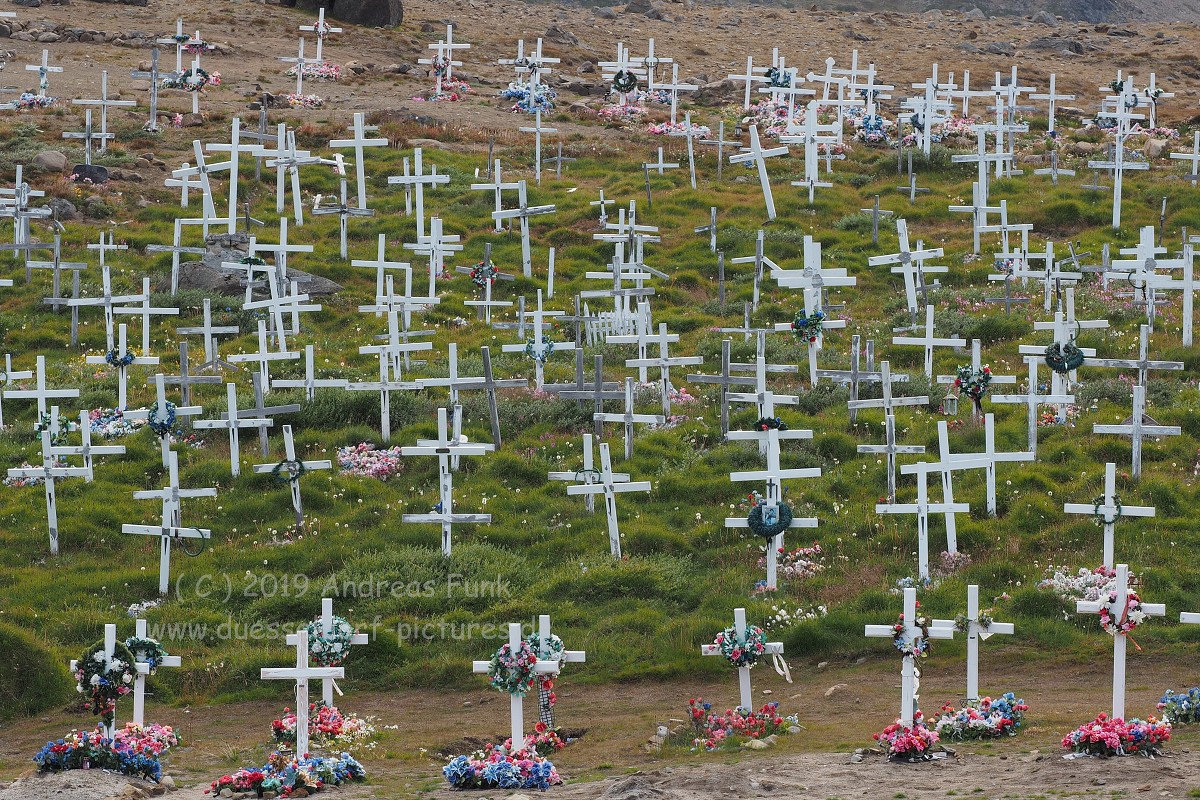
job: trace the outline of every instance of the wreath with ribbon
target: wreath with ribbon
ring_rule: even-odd
[[[788,70],[775,67],[771,67],[766,70],[765,75],[768,87],[773,88],[790,88],[792,73]]]
[[[540,364],[544,364],[550,357],[555,347],[555,343],[551,341],[544,341],[539,349],[536,340],[527,340],[524,350],[524,354]]]
[[[284,483],[293,483],[299,480],[308,470],[302,460],[296,460],[285,459],[275,464],[271,471],[271,475],[278,481]]]
[[[814,342],[821,336],[825,314],[818,311],[809,316],[802,310],[795,315],[791,325],[792,330],[801,341]]]
[[[969,398],[977,404],[987,393],[993,377],[989,366],[985,365],[978,371],[969,366],[961,366],[957,368],[954,385],[959,391],[961,395]]]
[[[754,430],[759,431],[775,430],[784,431],[789,429],[787,425],[778,417],[771,418],[769,417],[761,417],[754,424]]]
[[[1081,349],[1072,342],[1062,343],[1055,342],[1047,347],[1045,351],[1045,362],[1050,369],[1059,374],[1065,374],[1081,366],[1085,362],[1085,357]]]
[[[162,409],[157,401],[150,406],[147,415],[147,426],[160,437],[165,437],[174,429],[177,418],[175,404],[169,401],[165,401],[165,419],[160,420],[159,413]]]
[[[107,351],[104,357],[106,363],[113,367],[122,368],[129,367],[134,361],[137,355],[133,352],[128,350],[122,355],[117,348]]]
[[[150,676],[156,674],[156,670],[164,661],[168,654],[159,641],[151,638],[134,636],[125,640],[125,645],[132,654],[135,662],[148,664]]]
[[[1121,518],[1123,511],[1122,503],[1119,497],[1114,496],[1112,500],[1112,504],[1115,509],[1114,514],[1111,518],[1106,517],[1103,508],[1107,503],[1107,498],[1100,496],[1093,499],[1093,521],[1098,527],[1102,527],[1113,524]]]
[[[760,658],[766,651],[766,637],[764,631],[759,626],[747,625],[743,639],[739,639],[735,625],[727,627],[715,637],[714,642],[720,653],[735,668],[753,668]]]
[[[135,677],[135,656],[125,644],[118,642],[114,644],[111,658],[107,656],[104,640],[100,640],[87,649],[77,661],[75,674],[78,692],[88,697],[91,713],[99,716],[106,726],[114,717],[117,700],[132,691]]]
[[[1099,614],[1102,629],[1111,636],[1122,635],[1128,636],[1146,617],[1139,595],[1132,591],[1127,592],[1126,608],[1122,609],[1119,618],[1114,617],[1111,607],[1117,600],[1117,591],[1109,591],[1109,603],[1101,608]]]
[[[544,642],[538,633],[534,633],[526,637],[525,642],[534,653],[539,662],[553,662],[561,665],[565,651],[565,647],[560,637],[552,633]],[[548,706],[553,707],[556,703],[557,698],[554,692],[554,679],[558,676],[558,672],[535,675],[535,679],[541,691],[541,698]]]
[[[618,93],[627,94],[636,90],[638,85],[637,76],[632,72],[628,70],[619,70],[615,74],[612,80],[612,89]]]
[[[964,634],[969,633],[971,623],[974,622],[982,631],[987,632],[990,628],[994,618],[988,612],[980,612],[977,619],[973,620],[968,617],[964,614],[957,614],[954,620],[954,627],[956,631]]]
[[[488,667],[488,676],[490,685],[500,692],[522,697],[536,685],[534,667],[537,660],[536,654],[527,641],[522,640],[515,656],[509,644],[502,645],[493,656]]]
[[[333,667],[341,665],[349,656],[356,631],[353,625],[343,617],[333,615],[329,633],[324,632],[323,620],[319,618],[312,621],[305,627],[308,635],[310,659],[320,667]]]
[[[487,286],[495,282],[498,271],[494,264],[489,261],[485,263],[481,261],[473,266],[469,274],[470,279],[481,289],[486,289]]]
[[[922,615],[918,615],[914,622],[921,632],[921,636],[916,642],[910,641],[906,633],[907,627],[903,613],[898,616],[898,620],[893,626],[893,645],[897,651],[901,653],[902,657],[917,657],[924,658],[928,656],[930,645],[929,619]]]
[[[788,529],[793,519],[793,513],[791,508],[787,503],[780,502],[773,506],[769,506],[765,503],[760,503],[754,506],[747,515],[748,527],[753,534],[769,540],[782,533]]]

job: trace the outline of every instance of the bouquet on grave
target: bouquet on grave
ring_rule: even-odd
[[[1063,738],[1062,745],[1065,749],[1100,757],[1105,757],[1136,754],[1151,757],[1162,754],[1161,745],[1169,741],[1171,734],[1171,724],[1151,717],[1144,721],[1134,719],[1127,721],[1120,718],[1112,718],[1101,712],[1094,721],[1084,724]]]
[[[291,758],[278,752],[271,755],[266,764],[260,768],[242,769],[213,781],[204,794],[219,795],[223,789],[229,789],[232,793],[249,792],[261,797],[267,792],[275,793],[280,797],[302,796],[319,791],[327,786],[336,786],[365,779],[365,768],[346,752],[336,757]]]
[[[1108,596],[1115,586],[1116,571],[1101,565],[1094,569],[1080,568],[1072,573],[1067,566],[1051,566],[1047,568],[1047,576],[1036,585],[1039,590],[1051,591],[1066,602],[1085,601],[1097,601],[1103,596]]]
[[[1200,688],[1194,687],[1183,693],[1176,693],[1169,688],[1158,702],[1157,707],[1166,723],[1173,725],[1184,725],[1200,723]]]
[[[161,765],[157,753],[134,737],[119,732],[114,739],[105,738],[100,727],[95,731],[87,732],[73,731],[65,737],[46,743],[33,758],[40,772],[57,772],[79,769],[101,769],[157,782],[161,776]]]
[[[994,700],[989,697],[967,702],[963,707],[956,709],[952,704],[945,704],[940,708],[941,715],[935,723],[935,728],[940,738],[961,741],[968,739],[993,738],[1016,735],[1024,720],[1024,715],[1028,708],[1024,701],[1016,698],[1014,693],[1008,692]]]
[[[694,729],[693,748],[712,752],[745,740],[765,738],[772,735],[784,735],[790,733],[790,729],[799,725],[798,717],[794,715],[785,717],[779,714],[777,702],[767,703],[757,712],[741,707],[720,713],[713,712],[711,704],[698,697],[689,699],[688,714]]]
[[[512,752],[503,745],[497,745],[487,750],[480,750],[468,755],[455,756],[443,768],[443,775],[453,789],[547,789],[551,786],[561,784],[562,780],[552,762],[538,754],[536,750],[525,748]]]
[[[821,547],[815,541],[811,547],[799,547],[789,551],[784,546],[777,549],[777,565],[786,579],[801,580],[812,577],[825,569]],[[765,569],[767,565],[766,555],[760,557],[757,565],[759,569]]]
[[[883,747],[890,761],[924,761],[932,759],[932,748],[939,740],[938,734],[925,723],[922,712],[916,711],[912,726],[904,726],[900,719],[872,737]]]
[[[308,722],[310,747],[327,749],[336,752],[345,752],[365,749],[369,750],[375,748],[377,731],[373,717],[362,718],[352,713],[344,713],[336,707],[319,702],[310,703]],[[286,707],[283,716],[271,723],[273,741],[281,745],[294,747],[296,740],[297,714]]]

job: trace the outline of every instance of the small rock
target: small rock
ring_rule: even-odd
[[[141,183],[146,180],[141,174],[134,171],[118,168],[111,168],[109,171],[110,180]]]
[[[1095,778],[1092,783],[1093,785],[1102,786],[1107,784],[1106,780],[1102,778]]]
[[[344,65],[347,70],[357,75],[363,74],[366,70],[366,67],[357,61],[349,61]]]
[[[844,690],[848,688],[848,684],[843,683],[839,683],[831,687],[825,691],[824,696],[827,698],[832,697],[836,693],[840,691]]]
[[[799,726],[793,725],[788,727],[788,733],[792,735],[796,735],[803,732],[803,729]]]
[[[219,796],[227,798],[232,798],[233,794],[232,790],[227,787],[219,791]]]
[[[183,115],[182,127],[199,127],[205,125],[205,119],[203,114],[195,114],[189,113]]]
[[[1161,158],[1168,148],[1169,144],[1167,140],[1163,139],[1149,138],[1146,142],[1143,149],[1144,155],[1149,159],[1154,159]]]
[[[751,739],[743,743],[743,747],[747,749],[758,750],[766,749],[770,746],[766,741],[755,739]]]
[[[595,10],[596,15],[602,19],[613,20],[617,19],[618,16],[615,10],[609,7],[600,7]]]
[[[990,54],[1011,57],[1015,56],[1016,48],[1012,42],[991,42],[983,47],[983,52]]]
[[[462,705],[464,706],[462,707],[471,707],[472,705],[471,701],[464,701]],[[411,141],[410,144],[411,146]]]
[[[850,756],[850,763],[861,763],[863,760],[863,754],[856,752]]]
[[[62,37],[58,34],[53,32],[45,32],[37,36],[37,41],[40,43],[54,43],[60,41]]]
[[[823,661],[818,663],[817,668],[818,670],[824,669],[828,667],[828,663],[827,661]]]
[[[36,165],[47,171],[61,173],[68,167],[68,159],[63,153],[51,150],[39,152],[34,158],[32,162]]]
[[[1108,36],[1113,37],[1135,37],[1139,34],[1135,31],[1130,29],[1112,29],[1108,31]]]
[[[24,31],[11,34],[10,39],[17,41],[25,41],[30,42],[34,41],[33,35]]]
[[[155,797],[164,795],[168,792],[166,788],[160,784],[158,784],[148,788],[145,793]]]
[[[983,21],[987,19],[986,15],[980,8],[976,7],[964,14],[964,19],[968,21]]]
[[[164,786],[170,791],[174,791],[177,787],[173,777],[165,775],[160,779],[160,783]]]
[[[75,219],[78,213],[75,205],[68,200],[61,198],[53,198],[45,205],[52,209],[55,218],[61,221],[67,221]]]
[[[864,657],[860,657],[855,661],[856,665],[860,665],[866,663],[867,661],[867,657],[863,656]]]
[[[1033,15],[1032,20],[1035,24],[1040,24],[1052,27],[1057,27],[1059,23],[1057,18],[1053,15],[1044,10],[1042,10]]]
[[[575,35],[556,24],[550,26],[545,32],[543,38],[551,42],[563,45],[575,46],[579,44],[579,40]]]
[[[596,65],[591,61],[584,60],[577,68],[577,74],[594,74],[596,71]]]
[[[11,0],[12,4],[20,7],[33,8],[41,7],[41,0]]]

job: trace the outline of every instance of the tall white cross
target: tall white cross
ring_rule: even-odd
[[[1093,424],[1093,433],[1110,434],[1129,436],[1132,442],[1132,477],[1135,482],[1141,479],[1142,445],[1144,437],[1181,436],[1181,426],[1166,426],[1157,424],[1146,415],[1145,386],[1135,385],[1132,390],[1132,415],[1126,423],[1115,425]]]
[[[622,555],[619,527],[616,510],[616,497],[618,493],[651,491],[651,483],[647,481],[630,481],[628,475],[613,473],[612,469],[610,449],[608,443],[600,442],[599,449],[601,468],[597,476],[586,475],[584,482],[566,487],[568,495],[584,495],[590,497],[603,494],[610,546],[610,551],[613,558],[620,559]],[[585,445],[590,453],[591,436],[585,433]]]
[[[776,211],[766,163],[766,158],[789,154],[787,146],[763,149],[760,143],[759,132],[756,125],[751,125],[749,130],[750,142],[749,147],[743,149],[743,152],[730,156],[728,161],[732,164],[745,163],[753,163],[756,167],[766,206],[768,220],[773,221],[776,217]]]
[[[943,465],[939,463],[921,462],[901,466],[900,470],[902,474],[917,474],[917,493],[914,503],[877,503],[875,507],[876,513],[885,514],[915,514],[917,521],[918,545],[918,577],[924,579],[929,577],[929,514],[969,513],[969,504],[946,501],[938,503],[931,503],[928,494],[928,475],[932,472],[942,472]],[[948,552],[957,552],[956,543],[952,543],[948,536],[947,545]]]
[[[627,377],[625,381],[625,404],[624,411],[620,413],[595,413],[593,417],[594,421],[622,423],[624,427],[625,460],[629,460],[632,456],[635,424],[661,425],[665,423],[665,416],[659,415],[634,413],[634,399],[633,378]]]
[[[85,363],[96,365],[109,363],[108,358],[109,354],[115,354],[118,386],[118,398],[117,409],[123,411],[127,408],[127,396],[128,370],[130,366],[151,366],[158,365],[159,357],[138,356],[129,352],[127,341],[127,331],[126,324],[119,324],[117,347],[101,355],[85,357]],[[133,358],[127,361],[129,357]]]
[[[3,399],[35,399],[37,406],[37,415],[40,420],[47,412],[47,400],[72,399],[80,397],[79,389],[51,389],[47,387],[45,355],[37,355],[33,375],[35,384],[33,389],[6,389],[3,393]]]
[[[328,679],[344,678],[344,667],[310,667],[309,662],[309,645],[307,629],[301,629],[295,635],[295,666],[286,668],[262,668],[260,672],[260,680],[288,680],[295,681],[296,751],[297,757],[306,757],[308,753],[309,737],[309,690],[308,681],[313,678]]]
[[[750,674],[751,666],[745,665],[738,668],[739,690],[739,706],[750,714],[755,712],[751,687]],[[746,643],[747,631],[746,612],[744,607],[734,608],[734,628],[737,639],[736,644],[744,646]],[[764,651],[762,655],[776,657],[781,656],[784,651],[783,643],[776,642],[766,642]],[[723,656],[721,645],[715,643],[702,645],[700,653],[704,656]]]
[[[1107,462],[1105,468],[1104,494],[1096,498],[1091,504],[1075,503],[1064,503],[1064,513],[1091,515],[1102,526],[1104,531],[1103,552],[1103,564],[1110,569],[1114,569],[1114,535],[1116,522],[1124,516],[1137,517],[1154,517],[1157,510],[1153,507],[1133,506],[1122,504],[1116,494],[1116,463]]]
[[[99,107],[100,111],[100,127],[99,148],[102,153],[107,149],[107,140],[114,137],[108,133],[108,108],[113,107],[131,107],[137,104],[132,100],[116,100],[108,98],[108,70],[101,70],[101,89],[99,99],[73,99],[73,104],[78,105]]]
[[[136,676],[134,684],[132,722],[136,725],[144,727],[146,683],[146,677],[150,674],[151,666],[149,662],[137,658],[145,653],[135,648],[130,648],[135,657]],[[178,668],[182,666],[182,659],[178,656],[167,655],[160,659],[154,669],[165,667]],[[146,620],[140,618],[135,620],[135,637],[139,639],[148,639]]]
[[[117,625],[108,622],[104,625],[103,646],[104,664],[110,664],[114,658],[117,641]],[[111,739],[116,731],[116,717],[114,706],[112,718],[106,723],[101,723],[104,731],[104,736]],[[69,663],[70,670],[74,673],[78,666],[78,660],[72,659]],[[139,669],[135,663],[129,666],[135,670]]]
[[[321,6],[318,11],[318,20],[312,25],[303,25],[299,26],[299,30],[306,32],[314,32],[317,42],[316,55],[316,63],[323,63],[323,44],[325,39],[332,33],[339,33],[344,32],[342,28],[331,25],[325,21],[325,7]]]
[[[387,147],[390,141],[385,137],[367,137],[368,132],[378,130],[377,126],[367,126],[364,121],[366,116],[361,112],[355,112],[353,116],[353,122],[349,129],[354,134],[351,138],[331,140],[328,146],[332,148],[353,148],[355,153],[356,180],[358,209],[367,211],[365,160],[364,147]],[[320,56],[318,50],[318,61]]]
[[[58,67],[50,66],[48,60],[48,49],[43,49],[41,62],[38,64],[29,64],[25,66],[25,71],[38,72],[38,89],[37,96],[42,98],[46,97],[49,89],[49,73],[60,73],[64,72],[64,67]]]
[[[1039,386],[1037,378],[1038,364],[1043,361],[1041,356],[1026,356],[1025,359],[1029,369],[1026,394],[993,395],[992,403],[1025,404],[1027,409],[1028,451],[1036,456],[1038,421],[1038,407],[1043,404],[1056,404],[1059,408],[1059,414],[1065,416],[1066,406],[1075,402],[1074,395],[1065,392],[1065,388],[1057,392],[1052,385],[1044,395],[1038,394]]]
[[[968,703],[979,700],[978,678],[979,660],[979,643],[993,635],[1012,635],[1016,632],[1012,623],[1003,623],[992,620],[986,625],[982,624],[979,603],[979,586],[975,584],[968,584],[967,589],[966,635],[967,639],[967,682],[966,699]],[[957,628],[954,620],[933,619],[933,625],[939,628]]]
[[[902,345],[920,346],[924,348],[924,371],[926,378],[932,380],[933,376],[933,350],[935,346],[962,347],[967,344],[966,340],[958,337],[935,337],[934,332],[934,309],[933,305],[926,305],[926,317],[923,336],[905,336],[893,337],[893,345]]]
[[[274,473],[277,478],[288,483],[297,526],[304,526],[305,520],[299,482],[301,477],[309,471],[331,469],[333,463],[329,460],[304,460],[297,457],[291,426],[286,424],[282,428],[285,451],[285,458],[283,462],[275,464],[259,464],[252,467],[253,473],[264,474]],[[234,409],[230,409],[230,416],[235,413]]]
[[[236,383],[227,383],[227,412],[223,419],[198,420],[193,423],[194,428],[205,429],[226,429],[228,436],[230,455],[231,475],[236,478],[240,473],[241,464],[240,453],[240,428],[262,428],[273,427],[274,421],[270,418],[240,417],[236,393]]]
[[[903,625],[900,640],[907,649],[902,658],[902,692],[899,719],[904,727],[912,727],[919,700],[919,677],[914,650],[923,646],[926,629],[930,639],[953,639],[954,628],[930,625],[923,629],[918,623],[918,606],[915,587],[904,588],[903,615],[898,624]],[[895,625],[865,625],[865,636],[870,637],[896,639]]]
[[[90,478],[91,470],[87,467],[73,467],[61,465],[52,448],[52,440],[58,428],[57,415],[57,405],[52,410],[49,423],[41,430],[40,439],[42,454],[42,466],[23,468],[9,468],[7,475],[12,478],[33,478],[40,479],[44,482],[51,555],[58,555],[58,526],[57,503],[55,488],[55,479],[74,477]]]

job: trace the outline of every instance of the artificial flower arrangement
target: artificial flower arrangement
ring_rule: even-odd
[[[340,65],[329,62],[303,64],[303,78],[336,81],[342,78],[342,69]],[[300,65],[294,65],[285,72],[286,77],[297,77],[300,70]]]
[[[212,782],[206,794],[219,795],[224,788],[234,793],[248,792],[260,797],[269,792],[284,798],[307,795],[319,791],[328,786],[336,786],[365,779],[365,770],[361,764],[347,753],[334,757],[291,758],[278,752],[272,755],[262,768],[242,769],[231,775],[226,775]]]
[[[672,123],[668,121],[658,123],[652,123],[647,126],[647,132],[654,135],[670,135],[674,134],[679,135],[689,134],[693,136],[702,136],[706,137],[711,136],[711,130],[708,126],[695,124],[688,125],[686,122],[678,122]]]
[[[126,418],[121,409],[111,408],[97,408],[89,411],[89,423],[92,435],[98,435],[105,439],[112,439],[122,437],[137,432],[146,424],[146,420]]]
[[[89,647],[76,661],[75,675],[77,692],[88,698],[91,713],[100,717],[101,722],[108,723],[113,719],[118,700],[133,691],[135,676],[135,657],[128,647],[120,642],[114,643],[111,657],[106,656],[106,644],[101,640]]]
[[[1047,576],[1036,585],[1039,590],[1052,592],[1065,602],[1088,601],[1098,601],[1102,595],[1108,595],[1114,587],[1116,571],[1101,565],[1094,569],[1082,568],[1072,572],[1065,566],[1047,568]]]
[[[895,123],[878,114],[868,115],[863,114],[852,119],[855,131],[853,139],[867,144],[889,146],[892,142],[892,134],[895,128]]]
[[[981,402],[988,392],[992,379],[992,373],[989,365],[984,365],[977,371],[971,366],[965,365],[957,368],[953,385],[960,395],[969,398],[973,403],[977,412],[982,413]]]
[[[711,752],[751,739],[761,739],[773,735],[785,735],[800,724],[795,714],[785,717],[779,714],[777,702],[766,703],[757,713],[741,707],[728,709],[722,714],[713,712],[711,703],[706,702],[700,697],[689,699],[688,714],[694,728],[693,749]]]
[[[164,89],[179,89],[192,92],[201,92],[210,86],[220,86],[222,81],[221,74],[216,71],[211,73],[199,67],[195,67],[187,70],[177,75],[173,74],[162,79],[160,87]]]
[[[15,103],[15,109],[20,110],[44,109],[53,106],[57,98],[49,96],[35,94],[30,92],[23,92]]]
[[[374,478],[385,481],[390,477],[404,471],[399,446],[385,449],[378,448],[373,443],[362,442],[356,445],[341,447],[337,449],[337,460],[341,475],[354,475]]]
[[[932,749],[939,739],[938,733],[926,724],[922,712],[916,711],[912,726],[905,726],[900,719],[880,732],[872,736],[883,748],[889,760],[914,762],[932,760]]]
[[[510,83],[508,87],[499,92],[499,97],[516,101],[511,108],[512,113],[523,113],[534,114],[540,110],[544,115],[553,111],[557,97],[557,92],[546,84],[538,83],[531,89],[527,82]]]
[[[825,569],[821,547],[815,541],[811,547],[799,547],[789,551],[784,546],[777,549],[777,566],[784,578],[794,580],[803,580],[814,576]],[[766,569],[766,555],[758,560],[758,568]]]
[[[46,743],[33,758],[40,772],[56,772],[79,769],[102,769],[125,775],[157,781],[161,778],[160,756],[180,741],[169,727],[152,726],[146,730],[130,724],[111,739],[104,736],[102,726],[91,732],[73,731],[65,737]]]
[[[511,739],[502,744],[467,755],[455,756],[443,768],[443,775],[453,789],[534,789],[545,790],[554,785],[560,785],[562,780],[552,762],[539,754],[531,742],[532,737],[526,737],[525,746],[515,751],[511,750]]]
[[[969,701],[959,709],[948,703],[941,707],[939,717],[934,726],[939,738],[961,741],[968,739],[995,738],[1016,735],[1023,722],[1028,706],[1010,691],[995,699],[988,697],[973,701]]]
[[[1136,719],[1126,721],[1120,718],[1111,718],[1105,713],[1100,713],[1094,721],[1084,724],[1063,738],[1062,745],[1065,749],[1102,758],[1134,754],[1151,757],[1163,754],[1161,745],[1169,741],[1171,734],[1171,724],[1151,717],[1144,721]]]
[[[1194,687],[1183,693],[1175,693],[1172,689],[1167,690],[1157,704],[1157,708],[1160,712],[1164,721],[1171,725],[1184,725],[1200,723],[1200,688]]]
[[[752,625],[746,625],[744,637],[739,637],[735,626],[727,627],[716,636],[713,643],[723,657],[735,668],[745,667],[751,670],[766,652],[766,639],[764,631],[760,627]]]
[[[638,124],[644,119],[648,112],[644,106],[638,103],[614,103],[603,106],[597,111],[597,115],[607,124],[617,127]]]
[[[344,713],[334,706],[317,702],[311,704],[308,720],[310,747],[330,750],[334,752],[357,751],[361,749],[374,749],[377,730],[372,718],[362,718],[352,713]],[[294,712],[285,707],[283,717],[272,722],[272,738],[277,744],[295,746],[297,718]]]
[[[824,323],[826,318],[824,312],[816,311],[811,315],[807,315],[803,309],[796,313],[790,328],[801,342],[815,343],[822,336]]]
[[[286,97],[288,104],[294,108],[307,108],[312,109],[324,106],[324,99],[318,95],[312,94],[287,93]]]

